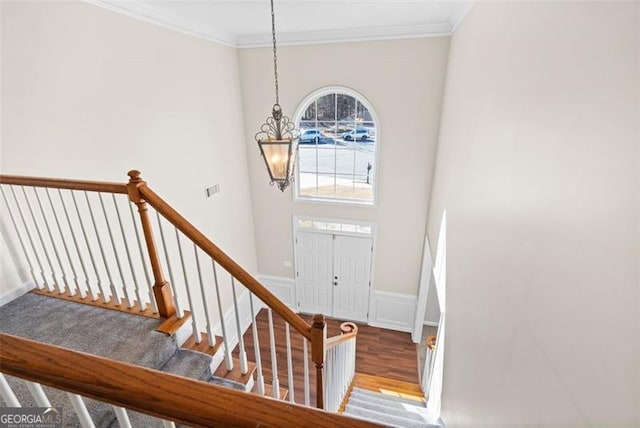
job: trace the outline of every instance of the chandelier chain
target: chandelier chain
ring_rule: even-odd
[[[279,105],[279,90],[278,77],[277,60],[276,45],[275,22],[274,6],[274,2],[275,1],[271,0],[271,11],[272,31],[273,51],[274,73],[275,91],[276,99],[275,103]]]

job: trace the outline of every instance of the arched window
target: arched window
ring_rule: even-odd
[[[299,151],[297,159],[296,178],[296,199],[321,200],[367,204],[374,204],[377,149],[379,134],[376,115],[368,102],[358,92],[342,87],[331,87],[318,90],[306,97],[299,106],[294,117],[296,125],[300,130]]]

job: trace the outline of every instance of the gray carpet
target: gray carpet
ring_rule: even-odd
[[[178,348],[173,338],[154,330],[161,321],[153,319],[66,301],[49,297],[28,293],[0,308],[0,332],[6,333],[142,366],[156,369],[198,380],[221,384],[218,378],[213,377],[210,369],[211,357],[205,354]],[[83,399],[97,428],[115,427],[119,425],[111,406],[94,400]],[[45,386],[45,391],[53,406],[63,407],[64,427],[80,427],[79,422],[65,393]],[[37,406],[23,381],[9,376],[5,376],[22,406]],[[162,427],[162,423],[159,419],[135,412],[128,411],[132,426],[145,428]],[[225,386],[240,387],[224,382]],[[0,396],[0,402],[5,405]]]
[[[426,408],[425,403],[365,390],[358,388],[353,388],[346,407],[344,413],[358,418],[365,419],[393,427],[414,428],[438,428],[442,425],[428,423],[426,417]]]
[[[151,368],[161,368],[178,349],[174,340],[162,333],[153,331],[160,324],[159,320],[66,301],[59,299],[28,293],[0,308],[0,331],[6,333],[79,351]]]

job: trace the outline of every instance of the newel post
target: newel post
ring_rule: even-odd
[[[128,194],[131,201],[137,205],[141,220],[142,227],[155,282],[153,286],[153,292],[158,309],[159,315],[164,318],[168,318],[175,314],[176,311],[171,290],[170,285],[164,278],[149,218],[147,205],[140,192],[139,187],[146,186],[146,182],[141,179],[140,175],[140,171],[133,170],[128,172],[130,179],[127,185]]]
[[[324,315],[320,314],[316,314],[313,318],[313,323],[311,327],[311,355],[316,367],[316,392],[317,408],[324,409],[324,382],[323,373],[326,351],[327,330]]]

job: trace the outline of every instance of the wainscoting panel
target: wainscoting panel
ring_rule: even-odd
[[[416,296],[412,295],[373,290],[369,311],[368,324],[372,326],[405,332],[412,332],[416,308]],[[295,280],[291,278],[278,277],[266,275],[258,275],[258,280],[293,310],[297,312],[297,307],[295,297]]]
[[[374,290],[369,315],[369,325],[382,328],[412,333],[416,306],[416,295],[411,295]]]
[[[295,280],[292,278],[280,277],[258,274],[258,280],[264,285],[283,302],[297,313],[297,306],[295,298]]]

